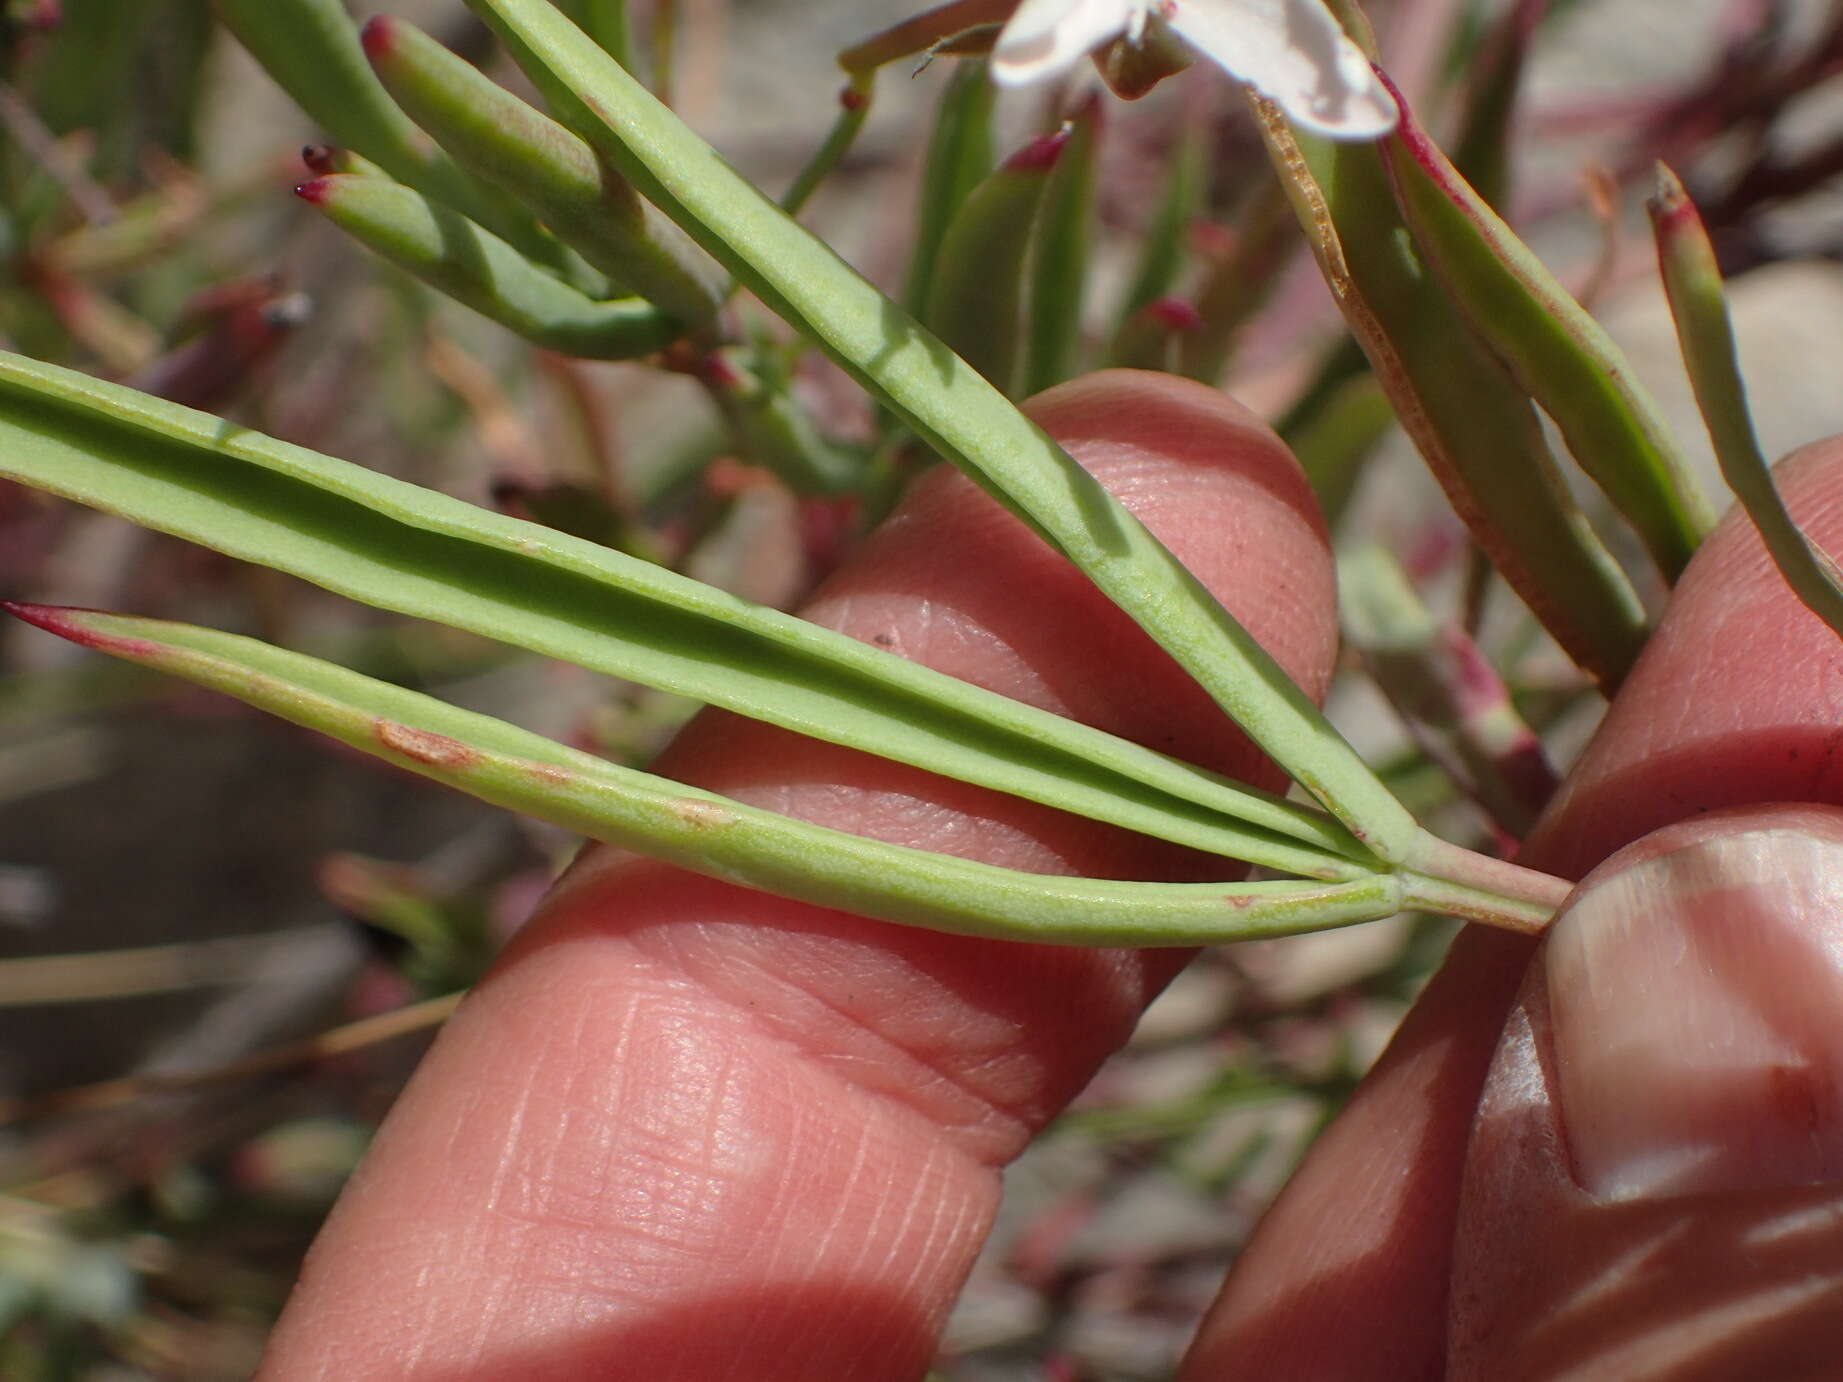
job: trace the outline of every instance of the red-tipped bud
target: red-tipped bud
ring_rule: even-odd
[[[1006,171],[1018,172],[1047,171],[1054,167],[1070,137],[1070,127],[1065,124],[1062,128],[1052,133],[1035,138],[1005,161],[1004,167]]]
[[[723,352],[714,351],[704,355],[696,364],[696,374],[712,387],[731,393],[740,392],[748,382],[745,376]]]
[[[1657,190],[1648,205],[1655,225],[1660,234],[1679,235],[1689,232],[1706,231],[1700,212],[1678,175],[1667,165],[1661,162],[1657,166]]]
[[[71,612],[68,608],[13,601],[0,601],[0,610],[48,632],[67,637],[72,636],[66,616]]]
[[[1143,311],[1147,319],[1170,332],[1188,334],[1201,330],[1206,323],[1194,305],[1182,299],[1174,297],[1165,297],[1147,304]]]
[[[378,15],[367,21],[361,30],[360,38],[366,57],[374,64],[387,58],[396,42],[395,24],[390,16]]]
[[[324,204],[331,192],[331,177],[322,176],[297,185],[294,189],[295,194],[303,200],[316,206]]]
[[[102,633],[85,622],[81,616],[106,614],[106,611],[85,608],[43,605],[24,602],[0,601],[0,609],[25,622],[78,645],[128,656],[153,653],[155,645],[145,640],[116,637]]]

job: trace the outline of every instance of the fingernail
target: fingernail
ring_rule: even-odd
[[[1764,829],[1707,839],[1645,861],[1588,887],[1557,921],[1546,952],[1561,1119],[1580,1185],[1599,1198],[1619,1200],[1843,1181],[1843,842],[1788,829]]]

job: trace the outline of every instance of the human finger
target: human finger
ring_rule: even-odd
[[[1184,957],[994,943],[883,926],[600,851],[580,865],[456,1016],[405,1093],[322,1235],[271,1347],[265,1378],[642,1377],[649,1379],[913,1378],[988,1227],[1001,1166],[1082,1084]],[[1269,776],[1252,749],[1188,680],[1069,567],[966,481],[943,470],[922,479],[896,514],[816,597],[807,616],[948,672],[1240,776]],[[1323,689],[1333,646],[1331,573],[1322,526],[1296,465],[1269,430],[1212,391],[1162,376],[1113,373],[1072,383],[1036,401],[1033,413],[1157,532],[1308,688]],[[1196,858],[1120,831],[723,715],[705,714],[667,755],[666,771],[756,804],[883,839],[1047,873],[1195,876]]]
[[[1260,1226],[1198,1338],[1185,1378],[1233,1376],[1237,1359],[1259,1358],[1285,1375],[1373,1379],[1442,1375],[1463,1164],[1491,1057],[1535,947],[1530,941],[1473,928],[1464,933],[1349,1107],[1321,1137]],[[1699,550],[1633,673],[1524,851],[1520,861],[1575,879],[1623,845],[1674,821],[1724,807],[1787,801],[1843,803],[1843,756],[1833,751],[1843,708],[1843,644],[1787,588],[1745,516],[1732,512]],[[1843,438],[1806,448],[1779,466],[1778,480],[1795,514],[1821,546],[1843,547]]]

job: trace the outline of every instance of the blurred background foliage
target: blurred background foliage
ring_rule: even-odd
[[[528,912],[574,843],[217,699],[14,627],[0,631],[0,1377],[27,1379],[236,1378],[247,1374],[314,1229],[434,1026]],[[288,193],[319,133],[220,30],[206,0],[0,0],[0,336],[7,348],[115,379],[285,438],[658,560],[749,598],[787,608],[832,568],[924,459],[832,369],[747,304],[729,310],[716,345],[629,363],[586,363],[528,345],[364,253]],[[1170,369],[1228,387],[1275,420],[1320,488],[1347,567],[1347,654],[1332,711],[1424,821],[1472,847],[1510,850],[1598,716],[1599,698],[1484,565],[1408,452],[1309,264],[1240,100],[1200,72],[1129,105],[1064,90],[995,102],[976,65],[944,57],[886,73],[865,135],[812,199],[806,220],[960,346],[989,341],[988,283],[954,244],[1016,247],[1016,280],[1076,262],[1082,294],[1040,291],[1016,347],[1018,392],[1109,362]],[[1632,353],[1686,436],[1699,438],[1634,212],[1660,156],[1685,172],[1721,249],[1769,446],[1843,430],[1843,4],[1811,0],[1371,0],[1386,62],[1469,174]],[[945,1378],[1133,1379],[1165,1376],[1226,1262],[1303,1147],[1355,1084],[1445,945],[1447,923],[1406,916],[1371,927],[1208,954],[1153,1008],[1136,1040],[1012,1175],[1002,1224],[949,1331]],[[0,597],[119,609],[253,632],[629,762],[644,765],[690,710],[671,698],[338,600],[307,586],[0,483]],[[638,67],[751,176],[778,196],[836,116],[834,53],[915,8],[898,0],[633,0]],[[526,89],[458,3],[390,5],[515,89]],[[986,181],[1000,159],[1073,118],[1057,173],[1020,189]],[[1503,693],[1487,714],[1456,692],[1482,667]]]

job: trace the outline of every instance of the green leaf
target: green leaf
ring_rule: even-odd
[[[625,677],[804,733],[1181,843],[1307,876],[1349,878],[1368,855],[1339,826],[1319,814],[1068,720],[1009,700],[777,611],[755,606],[642,561],[236,427],[215,418],[49,365],[0,354],[0,475],[294,575],[371,604],[458,627],[611,675]]]
[[[364,26],[363,49],[380,79],[405,111],[465,168],[508,193],[624,291],[641,296],[689,326],[701,325],[715,316],[727,287],[726,276],[668,220],[651,208],[576,135],[546,117],[412,25],[380,16]]]
[[[1713,510],[1701,496],[1658,409],[1640,385],[1623,353],[1463,178],[1420,127],[1401,98],[1401,129],[1382,145],[1404,214],[1427,264],[1445,286],[1475,332],[1505,364],[1520,387],[1556,422],[1576,460],[1639,534],[1667,581],[1674,581],[1713,522]]]
[[[1263,649],[1131,514],[987,382],[753,187],[549,4],[538,0],[468,0],[504,36],[558,116],[603,150],[639,190],[687,230],[773,310],[820,345],[937,452],[965,471],[1044,536],[1171,655],[1259,745],[1381,857],[1398,861],[1419,847],[1420,832],[1409,814]]]
[[[1058,156],[1041,197],[1028,255],[1029,282],[1025,360],[1018,394],[1027,398],[1077,374],[1085,286],[1090,266],[1096,171],[1102,108],[1098,95],[1091,96],[1069,119],[1067,142]]]
[[[1012,392],[1019,371],[1025,270],[1038,208],[1069,136],[1064,131],[1035,138],[975,188],[955,216],[940,247],[924,323],[962,358],[1001,391]]]
[[[1843,636],[1843,570],[1797,526],[1778,491],[1755,431],[1740,370],[1719,263],[1698,211],[1674,172],[1659,164],[1657,193],[1649,204],[1664,281],[1687,371],[1724,477],[1760,533],[1779,570],[1803,603]]]
[[[930,305],[941,247],[950,225],[970,195],[991,173],[995,160],[992,123],[997,93],[983,60],[973,59],[958,62],[942,93],[932,129],[918,197],[917,226],[904,297],[911,311],[919,314]]]
[[[1482,343],[1422,262],[1397,206],[1381,155],[1373,145],[1330,142],[1291,131],[1271,104],[1256,106],[1272,153],[1327,281],[1401,421],[1464,522],[1507,580],[1574,661],[1611,693],[1634,662],[1647,636],[1643,609],[1626,577],[1573,503],[1527,397]]]
[[[803,822],[595,758],[513,726],[315,659],[236,636],[160,621],[40,607],[6,606],[15,615],[91,647],[210,687],[476,797],[724,881],[891,922],[989,938],[1082,945],[1183,946],[1276,936],[1378,919],[1399,910],[1405,897],[1401,880],[1385,873],[1338,884],[1277,883],[1159,884],[1055,877],[1020,872],[871,840]]]
[[[452,298],[546,349],[582,358],[627,360],[659,351],[685,334],[684,324],[637,298],[597,302],[534,265],[514,248],[452,210],[394,182],[359,174],[333,174],[301,185],[299,195],[367,247]]]

